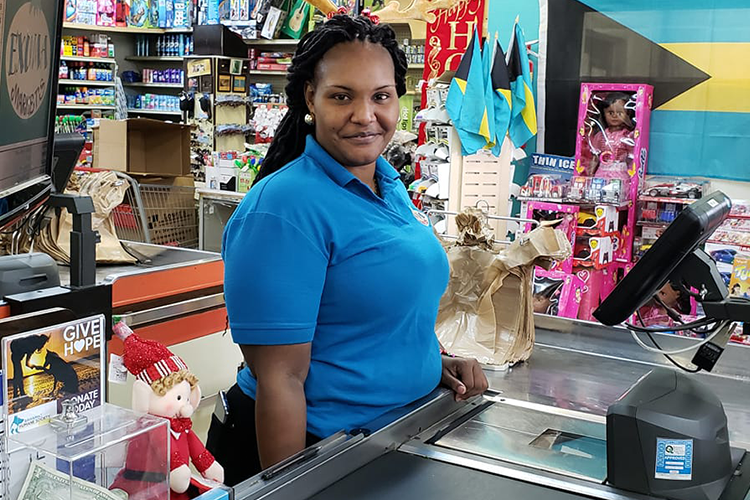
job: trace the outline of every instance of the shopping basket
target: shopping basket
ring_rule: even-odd
[[[189,248],[198,248],[198,238],[197,204],[195,198],[195,191],[194,187],[140,183],[126,174],[117,171],[118,176],[130,184],[122,204],[113,210],[112,215],[118,237],[123,240]]]

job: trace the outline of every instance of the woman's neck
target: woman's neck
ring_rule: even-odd
[[[375,181],[376,163],[372,163],[371,165],[368,165],[356,167],[345,167],[349,172],[374,191],[376,188]]]

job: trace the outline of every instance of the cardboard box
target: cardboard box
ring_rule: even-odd
[[[94,167],[122,171],[135,174],[146,174],[170,177],[190,175],[190,125],[168,123],[157,120],[137,118],[122,121],[102,120],[98,128],[94,130]]]

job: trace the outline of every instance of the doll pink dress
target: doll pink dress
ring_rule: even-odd
[[[599,131],[591,140],[591,148],[594,152],[599,151],[599,166],[595,174],[596,177],[612,179],[621,179],[625,181],[629,181],[628,167],[633,155],[633,131],[626,128],[614,131],[608,129],[603,133]]]

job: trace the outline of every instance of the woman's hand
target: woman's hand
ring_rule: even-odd
[[[466,400],[476,395],[481,394],[487,390],[489,385],[480,364],[474,359],[451,357],[443,355],[442,358],[442,374],[441,383],[454,391],[456,401]]]

